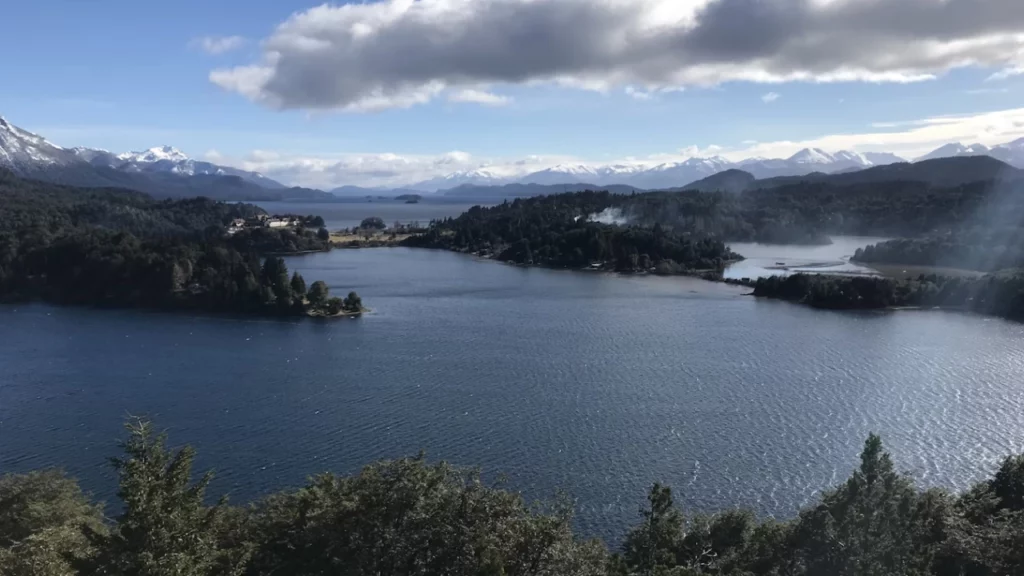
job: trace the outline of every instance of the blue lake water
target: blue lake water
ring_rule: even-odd
[[[478,200],[461,198],[431,197],[427,196],[420,203],[410,204],[398,200],[374,198],[369,199],[346,198],[333,202],[261,202],[257,204],[272,214],[315,214],[324,218],[326,227],[332,231],[359,226],[363,219],[370,217],[381,217],[389,226],[396,222],[408,224],[414,221],[426,226],[431,220],[458,216],[475,205],[481,204],[488,205],[496,203],[493,199],[482,199]]]
[[[838,313],[743,296],[743,289],[684,278],[630,277],[517,268],[444,252],[384,248],[311,255],[288,260],[309,282],[324,278],[336,292],[358,291],[374,312],[354,321],[286,321],[196,317],[132,311],[105,311],[37,305],[0,307],[0,473],[60,464],[100,496],[111,500],[115,483],[104,458],[114,455],[125,415],[148,415],[170,431],[172,441],[197,446],[199,467],[218,470],[213,492],[228,492],[236,502],[302,483],[308,475],[325,470],[350,473],[371,460],[427,452],[427,456],[507,474],[509,486],[534,497],[549,497],[560,487],[576,498],[580,530],[616,541],[634,520],[650,482],[673,484],[686,508],[708,511],[741,505],[784,517],[847,476],[869,431],[881,433],[901,467],[924,484],[961,488],[985,475],[1006,455],[1024,449],[1024,325],[994,319],[938,312]]]

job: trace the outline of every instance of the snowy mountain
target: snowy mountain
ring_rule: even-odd
[[[944,145],[920,158],[920,160],[948,157],[954,157],[988,155],[1018,168],[1024,168],[1024,137],[1011,142],[995,146],[990,148],[982,144],[965,145],[961,143],[955,143]]]
[[[990,154],[994,157],[1007,163],[1019,168],[1024,168],[1024,137],[1011,142],[1000,145],[992,148]]]
[[[515,178],[498,178],[484,170],[460,172],[414,184],[412,188],[425,191],[445,190],[468,184],[476,186],[511,184],[540,185],[549,186],[553,185],[585,183],[597,186],[609,186],[614,184],[644,189],[660,189],[677,188],[727,170],[738,169],[748,172],[761,179],[782,176],[801,176],[816,172],[830,173],[863,169],[879,165],[904,162],[900,157],[887,153],[863,153],[840,151],[832,154],[820,149],[807,148],[786,159],[751,158],[736,162],[718,156],[701,158],[695,157],[682,161],[654,165],[632,164],[595,165],[579,164],[563,164]]]
[[[809,165],[817,167],[830,165],[836,163],[836,158],[830,154],[818,148],[806,148],[796,153],[788,159],[789,163],[800,166]]]
[[[283,184],[266,177],[259,173],[241,170],[192,159],[178,149],[166,145],[145,150],[115,154],[107,151],[79,147],[71,149],[76,156],[94,166],[101,166],[128,173],[159,173],[163,172],[185,176],[207,175],[220,176],[236,176],[265,188],[274,189],[285,188]]]
[[[531,173],[515,181],[521,184],[528,184],[551,185],[584,182],[596,184],[603,184],[597,170],[584,164],[560,164],[551,168]]]
[[[916,159],[918,161],[949,157],[989,155],[991,151],[990,147],[980,144],[965,145],[960,143],[951,143],[942,146],[927,154]]]
[[[117,155],[118,159],[129,162],[153,163],[161,161],[168,161],[173,163],[189,161],[189,157],[180,151],[173,147],[164,145],[160,147],[151,148],[147,150],[138,152],[129,152]]]
[[[48,141],[43,137],[20,128],[0,116],[0,167],[8,169],[21,176],[76,186],[129,188],[162,197],[203,196],[234,200],[326,197],[327,193],[307,189],[289,188],[260,174],[191,159],[179,150],[168,146],[157,147],[142,151],[117,154],[103,150],[84,148],[64,148]]]
[[[895,154],[884,152],[867,152],[862,155],[870,162],[872,166],[879,166],[907,162],[907,160]]]
[[[467,184],[471,185],[488,186],[505,184],[510,180],[487,169],[478,169],[467,171],[460,171],[418,182],[405,187],[411,190],[427,192],[453,188]]]
[[[16,172],[36,169],[43,166],[62,166],[75,163],[76,158],[74,153],[49,142],[45,138],[17,127],[0,116],[0,165],[10,168]]]

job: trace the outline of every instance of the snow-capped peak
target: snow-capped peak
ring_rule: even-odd
[[[142,162],[146,163],[162,161],[181,162],[190,160],[188,156],[179,150],[170,146],[164,145],[165,146],[156,147],[143,151],[137,151],[120,154],[117,157],[118,159],[131,162]]]
[[[842,161],[863,166],[869,166],[874,163],[865,155],[854,151],[842,150],[832,155],[835,161]]]
[[[837,160],[832,155],[819,148],[805,148],[787,159],[791,162],[799,164],[832,164]]]
[[[965,145],[959,142],[944,145],[918,159],[923,160],[959,156],[985,155],[991,152],[990,148],[984,145],[976,143],[975,144]]]
[[[585,174],[595,174],[594,169],[584,164],[559,164],[542,172],[556,172],[576,175]]]
[[[4,118],[0,117],[0,165],[9,166],[32,166],[62,164],[67,163],[73,156],[63,149],[40,136],[22,129],[10,123]]]

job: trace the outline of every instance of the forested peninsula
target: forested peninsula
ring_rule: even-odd
[[[145,421],[130,421],[122,456],[111,460],[119,481],[118,502],[106,508],[85,494],[75,480],[54,469],[0,477],[0,574],[50,576],[109,574],[215,576],[292,576],[336,574],[360,576],[504,575],[541,576],[1003,576],[1024,574],[1024,456],[1007,457],[992,475],[961,494],[916,487],[911,477],[900,473],[878,436],[870,436],[849,479],[825,491],[790,519],[766,519],[742,509],[684,515],[668,486],[655,484],[622,543],[583,538],[573,530],[571,501],[565,498],[531,505],[519,494],[481,479],[479,472],[428,461],[423,457],[373,463],[350,477],[326,473],[311,478],[305,486],[276,493],[240,506],[208,493],[212,473],[193,478],[194,449],[169,449],[166,438]],[[639,495],[621,495],[626,502]]]
[[[989,273],[976,279],[929,274],[913,278],[859,278],[800,275],[788,279],[770,278],[746,282],[757,296],[779,298],[823,308],[868,309],[895,307],[933,307],[971,311],[1019,319],[1024,318],[1024,257],[1024,182],[988,180],[947,187],[920,181],[887,181],[838,185],[811,179],[771,188],[731,192],[685,191],[620,194],[589,191],[507,201],[494,207],[475,207],[459,217],[433,222],[426,232],[407,239],[405,245],[458,251],[518,264],[577,269],[596,269],[630,273],[689,274],[716,280],[728,263],[743,258],[728,248],[728,241],[810,245],[828,243],[830,235],[890,236],[898,239],[861,249],[851,258],[858,263],[955,268]]]
[[[0,299],[7,301],[43,300],[51,303],[284,316],[334,316],[358,314],[363,310],[361,300],[353,291],[345,299],[332,297],[325,282],[315,282],[309,287],[299,274],[290,275],[282,258],[267,255],[329,249],[328,237],[318,217],[287,217],[287,226],[265,227],[269,215],[255,205],[223,203],[203,198],[158,201],[136,191],[76,188],[20,178],[0,169]]]
[[[739,258],[722,240],[708,235],[694,235],[664,227],[658,222],[651,226],[618,226],[605,221],[622,217],[617,206],[628,197],[602,192],[582,192],[516,200],[491,207],[475,207],[458,217],[433,223],[425,233],[412,236],[403,243],[407,246],[445,249],[474,254],[516,264],[578,269],[604,269],[622,272],[653,271],[666,274],[721,271],[726,263]]]

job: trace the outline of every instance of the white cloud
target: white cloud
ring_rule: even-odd
[[[248,160],[254,162],[271,162],[279,159],[281,156],[278,152],[262,150],[252,150],[247,157]]]
[[[769,92],[761,96],[761,100],[765,103],[771,103],[777,101],[781,96],[776,92]]]
[[[496,94],[483,90],[466,88],[448,95],[448,100],[452,102],[465,103],[475,103],[487,106],[492,106],[496,107],[508,105],[514,100],[510,97]]]
[[[207,159],[223,164],[256,171],[286,183],[328,189],[346,184],[366,186],[402,186],[459,171],[486,169],[492,173],[507,177],[522,175],[559,164],[639,164],[646,165],[719,155],[735,161],[753,157],[786,158],[802,148],[821,148],[828,151],[851,150],[862,152],[891,152],[911,160],[950,142],[982,143],[990,146],[1004,143],[1024,137],[1024,108],[969,115],[941,116],[894,122],[875,123],[869,131],[828,135],[797,141],[784,140],[764,142],[744,141],[736,148],[725,148],[715,145],[686,147],[671,152],[648,155],[642,158],[596,159],[567,156],[533,155],[515,158],[479,157],[464,151],[452,151],[435,155],[408,155],[389,153],[364,154],[353,153],[314,157],[256,150],[241,158],[227,158],[213,151],[207,153]]]
[[[348,153],[319,156],[309,156],[263,151],[253,151],[241,157],[231,158],[219,156],[218,163],[261,173],[284,183],[323,189],[330,189],[343,185],[398,187],[459,171],[485,169],[497,175],[511,177],[536,171],[560,163],[577,161],[571,157],[534,155],[521,158],[478,158],[466,152],[453,151],[437,155],[410,155],[391,153]]]
[[[210,81],[262,104],[283,109],[334,109],[360,111],[409,106],[429,101],[445,89],[458,90],[483,85],[547,83],[606,91],[614,87],[643,86],[645,95],[664,87],[712,86],[731,81],[774,83],[793,81],[830,82],[910,82],[931,79],[953,68],[968,66],[1007,68],[999,75],[1019,72],[1024,49],[1024,2],[1009,0],[935,0],[379,0],[375,2],[324,5],[291,15],[262,43],[264,57],[251,65],[211,71]]]
[[[626,86],[624,90],[626,94],[634,99],[642,101],[647,101],[653,99],[653,94],[649,92],[643,90],[639,90],[631,86]]]
[[[734,160],[755,156],[786,157],[803,148],[816,147],[831,151],[845,150],[891,152],[906,158],[915,158],[951,142],[981,143],[990,146],[1004,143],[1024,137],[1024,108],[968,115],[942,116],[898,122],[876,123],[871,126],[879,131],[828,135],[800,141],[786,141],[764,142],[752,146],[725,151],[722,155]],[[886,128],[900,128],[886,132]]]
[[[209,54],[217,55],[238,49],[245,45],[246,39],[238,35],[222,37],[216,36],[208,36],[192,39],[189,44],[193,48],[202,50]]]
[[[1004,80],[1017,75],[1024,75],[1024,66],[1015,66],[1006,68],[998,72],[993,74],[986,79],[989,81],[993,81]]]
[[[472,155],[466,152],[458,151],[451,151],[441,156],[441,157],[434,161],[434,164],[439,166],[456,165],[464,165],[469,163],[472,159]]]

